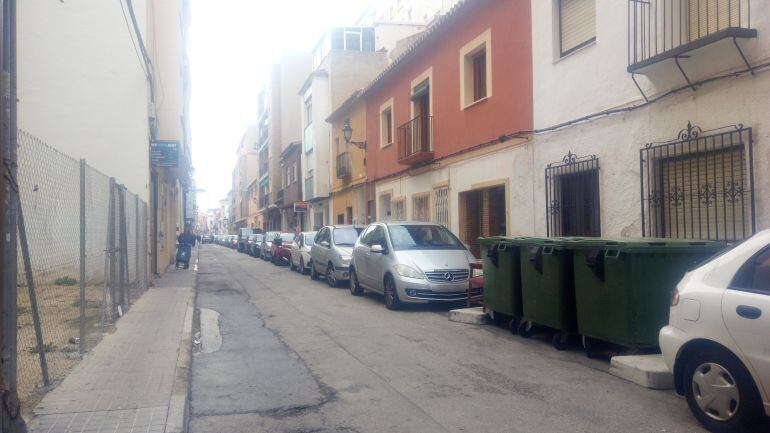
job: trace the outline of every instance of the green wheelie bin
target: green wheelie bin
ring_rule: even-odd
[[[620,238],[616,239],[584,239],[571,242],[570,246],[573,250],[578,332],[584,337],[587,355],[592,356],[590,340],[594,339],[630,348],[657,348],[659,330],[667,324],[671,299],[676,286],[684,274],[725,247],[724,242],[647,238]]]
[[[522,296],[520,271],[519,250],[515,245],[518,238],[498,236],[494,237],[478,238],[482,249],[484,284],[484,307],[491,319],[496,321],[507,320],[511,331],[515,332],[521,317],[522,309]]]
[[[556,331],[553,336],[553,346],[560,350],[564,349],[567,336],[577,331],[574,291],[572,251],[567,246],[574,238],[528,238],[519,242],[522,282],[522,318],[517,332],[526,339],[536,332],[538,324]]]

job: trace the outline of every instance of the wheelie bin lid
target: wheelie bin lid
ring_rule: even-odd
[[[519,237],[497,236],[493,236],[491,237],[479,237],[478,242],[483,245],[494,245],[503,244],[508,245],[517,244],[527,237]]]
[[[572,249],[577,249],[581,250],[590,249],[617,250],[625,252],[654,253],[683,253],[716,252],[726,247],[726,243],[721,241],[710,241],[681,239],[659,238],[632,238],[610,237],[608,238],[588,238],[576,239],[569,242],[568,247]]]
[[[583,237],[523,237],[516,241],[515,245],[526,246],[548,247],[563,248],[570,246],[572,242],[583,240]]]

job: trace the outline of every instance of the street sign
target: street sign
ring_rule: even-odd
[[[294,212],[297,213],[306,213],[308,209],[308,204],[305,202],[295,202],[294,205]]]
[[[179,163],[179,141],[155,141],[151,143],[151,167],[178,167]]]

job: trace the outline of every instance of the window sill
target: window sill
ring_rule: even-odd
[[[596,46],[598,41],[595,39],[594,40],[584,45],[579,47],[568,53],[556,59],[551,63],[556,64],[577,54]]]
[[[384,145],[380,146],[380,149],[385,149],[391,146],[392,146],[393,142],[390,142]]]
[[[462,110],[466,110],[481,104],[482,103],[488,100],[491,96],[485,96],[485,97],[466,105],[462,107]]]

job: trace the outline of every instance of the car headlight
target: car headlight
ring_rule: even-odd
[[[409,266],[401,264],[395,265],[395,271],[401,276],[409,278],[420,279],[424,279],[423,273]]]

